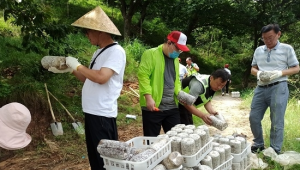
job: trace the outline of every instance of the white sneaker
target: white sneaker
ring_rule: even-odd
[[[226,93],[226,96],[230,95],[228,94],[230,93]]]
[[[224,96],[224,92],[222,92],[222,96]]]

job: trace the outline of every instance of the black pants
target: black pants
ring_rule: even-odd
[[[180,120],[182,125],[183,124],[187,125],[191,125],[193,124],[193,120],[192,115],[183,105],[179,104]]]
[[[228,80],[226,84],[222,89],[222,92],[225,92],[226,90],[226,93],[229,93],[229,88],[230,80]]]
[[[85,127],[86,143],[89,161],[91,168],[91,170],[105,170],[103,160],[97,150],[97,146],[98,146],[100,140],[103,139],[118,140],[118,135],[117,131],[116,118],[110,118],[99,116],[94,115],[86,113],[85,114]]]
[[[160,133],[161,128],[162,126],[165,133],[167,132],[173,127],[178,124],[180,124],[180,120],[179,111],[177,108],[175,109],[168,110],[155,112],[144,110],[142,110],[143,131],[145,137],[146,136],[151,136],[155,137],[159,135]]]

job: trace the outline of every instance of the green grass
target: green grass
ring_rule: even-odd
[[[283,152],[288,151],[295,151],[299,153],[300,153],[300,142],[295,138],[300,138],[300,118],[299,114],[300,110],[300,106],[298,103],[298,99],[296,98],[290,98],[288,104],[286,111],[285,118],[284,140],[283,144],[282,149]],[[300,169],[300,165],[295,165],[288,167],[284,167],[270,158],[261,153],[257,155],[260,158],[266,163],[268,164],[268,167],[264,170],[282,170],[286,168],[293,169]],[[270,124],[271,126],[270,117],[270,112],[268,108],[262,121],[262,122],[265,144],[266,147],[270,146]],[[254,89],[248,88],[250,89],[244,89],[241,93],[241,97],[243,100],[240,106],[239,105],[240,109],[249,109],[250,107],[253,96],[253,93]],[[193,120],[195,125],[198,126],[204,124],[204,122],[199,118],[193,115]],[[207,112],[204,107],[202,107],[198,109],[202,111],[206,113],[208,113]]]
[[[83,123],[83,115],[81,107],[81,92],[82,84],[73,76],[69,74],[54,74],[49,72],[41,67],[40,61],[42,57],[50,53],[46,50],[41,53],[26,53],[21,46],[20,28],[11,25],[10,22],[4,22],[2,15],[0,18],[0,99],[0,105],[5,103],[14,101],[21,102],[30,107],[34,117],[37,123],[31,132],[35,149],[43,153],[48,153],[42,149],[47,148],[48,144],[43,140],[46,136],[48,140],[58,142],[60,146],[64,146],[61,150],[65,154],[71,152],[72,158],[80,160],[85,153],[84,140],[84,136],[78,136],[71,124],[72,121],[58,103],[53,100],[54,112],[63,124],[64,136],[55,137],[51,134],[50,123],[51,119],[39,122],[41,119],[50,115],[47,105],[47,101],[44,88],[44,83],[48,83],[48,88],[68,109],[73,116]],[[299,111],[300,107],[297,103],[297,99],[294,98],[289,101],[285,119],[285,137],[283,145],[283,151],[295,151],[300,152],[300,142],[294,139],[300,136],[300,122]],[[91,45],[86,37],[81,34],[70,34],[65,38],[65,42],[59,46],[56,52],[63,54],[66,49],[76,50],[67,52],[78,59],[81,63],[87,66],[91,58],[97,47]],[[134,39],[126,43],[122,41],[118,42],[124,47],[127,57],[124,81],[137,82],[136,72],[140,58],[145,49],[150,48],[137,39]],[[133,96],[124,94],[118,99],[119,111],[117,122],[118,126],[122,126],[133,125],[140,126],[142,121],[140,107],[138,103],[134,103]],[[253,95],[253,89],[246,89],[241,92],[243,103],[238,107],[243,108],[249,108]],[[266,145],[269,145],[269,131],[270,127],[269,112],[268,110],[263,121],[264,134]],[[85,0],[76,1],[72,0],[69,4],[85,4],[84,6],[90,9],[91,6],[102,5],[101,1],[90,1],[87,4]],[[269,166],[267,169],[281,170],[283,167],[266,157],[260,155]],[[145,27],[154,33],[166,35],[166,31],[157,31],[157,29],[151,29],[151,26],[159,26],[146,22]],[[46,125],[48,128],[45,134],[38,131],[41,124]],[[204,124],[202,120],[194,116],[194,124],[197,126]],[[127,119],[126,114],[136,115],[138,120]],[[13,152],[17,154],[22,154],[27,148]],[[114,19],[117,20],[120,13],[114,12]],[[290,169],[300,169],[300,167],[294,166]],[[200,110],[206,112],[203,106]],[[104,10],[108,10],[106,7],[101,6]],[[155,23],[159,19],[151,21]],[[161,25],[160,28],[166,28]]]
[[[299,118],[300,105],[298,105],[298,100],[294,98],[290,98],[288,104],[285,116],[285,117],[284,140],[282,148],[282,152],[289,151],[295,151],[299,153],[300,151],[300,142],[295,139],[300,137],[300,116]],[[270,117],[270,112],[268,108],[262,121],[262,124],[264,136],[265,146],[268,147],[270,146],[270,124],[271,126]],[[265,156],[262,153],[258,155],[264,162],[268,164],[268,166],[265,170],[281,170],[285,168],[278,163]],[[250,107],[253,96],[253,89],[247,89],[241,92],[243,93],[242,97],[243,101],[241,105],[241,107]],[[294,165],[288,168],[292,169],[300,169],[300,165]]]

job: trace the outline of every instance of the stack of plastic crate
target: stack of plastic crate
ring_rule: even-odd
[[[232,91],[234,92],[231,92],[232,97],[235,98],[239,98],[240,96],[240,92],[236,91]]]
[[[210,138],[209,142],[204,145],[196,154],[189,156],[182,155],[184,160],[182,165],[184,166],[182,167],[193,167],[197,166],[202,159],[210,152],[212,151],[212,144],[213,138]]]
[[[246,147],[242,152],[238,154],[234,154],[232,153],[233,158],[232,163],[233,161],[232,166],[232,170],[251,170],[251,167],[252,165],[250,161],[251,145],[248,141]]]
[[[157,165],[165,158],[171,153],[171,139],[169,139],[167,143],[148,158],[146,160],[139,162],[137,162],[122,160],[112,158],[101,155],[104,161],[104,166],[106,170],[151,170]],[[144,137],[136,137],[126,142],[130,144],[130,146],[138,148],[147,148],[147,147],[160,139],[159,137],[146,137],[142,136]]]

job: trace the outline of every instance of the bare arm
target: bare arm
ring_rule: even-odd
[[[200,69],[197,65],[193,65],[193,68],[198,72]]]
[[[257,76],[257,72],[259,71],[257,64],[256,66],[252,66],[251,70],[251,74],[255,76]]]
[[[103,67],[99,70],[95,70],[89,69],[86,67],[82,65],[79,65],[76,72],[75,70],[73,73],[80,81],[85,81],[86,77],[87,78],[92,81],[96,83],[103,84],[104,84],[113,76],[114,72],[113,70],[109,68]]]
[[[208,102],[204,105],[204,106],[207,111],[211,114],[215,115],[219,113],[215,111],[212,106],[211,101],[210,101]]]
[[[282,75],[284,76],[287,75],[291,75],[295,74],[299,72],[299,65],[298,65],[294,67],[290,67],[289,69],[285,70],[282,71]]]
[[[145,95],[147,109],[151,111],[155,111],[155,102],[150,94],[145,94],[144,97]]]
[[[82,82],[84,82],[86,79],[86,77],[82,75],[79,71],[74,70],[72,73],[76,78]]]
[[[212,123],[212,122],[209,117],[211,115],[207,114],[206,114],[199,110],[193,105],[190,105],[184,104],[184,106],[189,112],[202,119],[206,124],[211,125]]]

